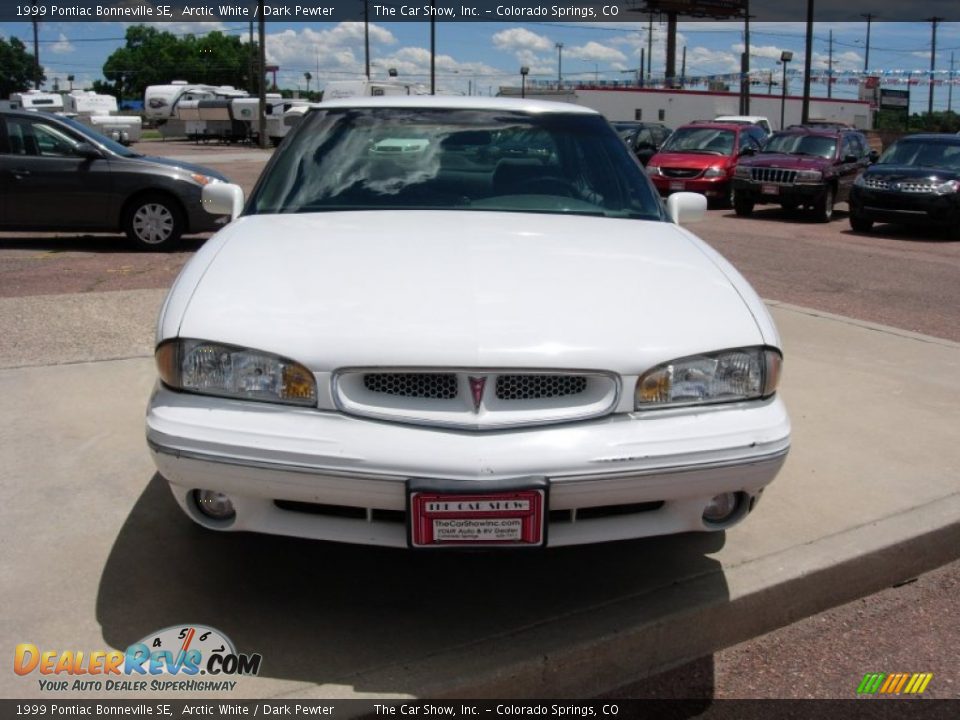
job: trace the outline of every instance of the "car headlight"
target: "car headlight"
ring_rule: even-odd
[[[734,177],[744,179],[750,179],[752,175],[751,168],[747,166],[737,165],[734,170]]]
[[[813,170],[802,170],[797,172],[796,179],[797,182],[820,182],[823,176],[821,171]]]
[[[934,186],[934,193],[941,195],[950,194],[960,192],[960,181],[954,180],[950,180],[938,185]]]
[[[783,358],[779,351],[768,347],[752,347],[722,351],[678,359],[658,366],[645,373],[638,379],[635,390],[635,410],[639,410],[740,401],[767,397],[776,392]]]
[[[240,399],[308,406],[316,406],[317,392],[315,378],[307,368],[291,360],[265,352],[224,344],[179,338],[160,343],[155,352],[155,358],[161,380],[170,387],[182,391]]]
[[[649,175],[661,175],[661,171],[659,166],[647,164],[646,169]]]
[[[719,167],[708,167],[704,173],[704,178],[713,178],[724,177],[726,176],[726,172],[723,168]]]

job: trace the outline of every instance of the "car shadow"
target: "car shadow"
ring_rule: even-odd
[[[184,623],[210,624],[232,638],[239,652],[259,652],[263,655],[262,677],[353,686],[357,692],[422,694],[424,689],[406,668],[462,656],[472,646],[510,650],[517,637],[549,629],[551,642],[583,641],[583,618],[615,617],[628,626],[668,617],[710,601],[726,601],[730,594],[719,562],[708,556],[724,546],[725,533],[700,533],[544,551],[424,553],[346,545],[248,533],[218,533],[202,529],[182,514],[162,477],[154,475],[132,508],[112,546],[99,583],[96,611],[107,644],[123,649],[161,628]],[[468,667],[442,666],[451,676],[466,678],[479,671],[497,671],[496,659],[472,653]],[[656,667],[655,657],[624,658],[638,678]],[[678,582],[696,578],[696,593],[677,592]],[[544,656],[548,651],[526,646],[523,651]]]
[[[748,217],[739,217],[732,209],[724,213],[724,217],[737,218],[747,220],[789,221],[814,225],[826,225],[813,216],[813,212],[802,208],[788,209],[775,205],[756,206]],[[849,216],[849,212],[845,204],[841,207],[839,203],[834,209],[831,222],[846,221]]]
[[[0,234],[0,249],[13,249],[59,253],[68,252],[109,253],[141,253],[146,252],[131,245],[123,234],[78,234],[68,233],[44,234],[4,232]],[[176,247],[175,252],[194,252],[199,249],[210,235],[203,234],[183,238],[182,242]]]
[[[859,232],[847,227],[841,234],[867,238],[879,238],[916,243],[925,243],[938,244],[954,242],[960,242],[960,234],[955,234],[952,238],[941,228],[924,225],[909,226],[881,223],[876,223],[869,232]]]

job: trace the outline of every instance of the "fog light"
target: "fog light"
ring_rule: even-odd
[[[222,521],[232,519],[235,515],[235,510],[231,501],[225,494],[216,491],[206,490],[194,490],[194,500],[200,512],[209,518]]]
[[[739,504],[737,493],[723,493],[712,498],[706,507],[703,513],[703,519],[708,522],[713,523],[722,523],[728,520],[737,512]]]

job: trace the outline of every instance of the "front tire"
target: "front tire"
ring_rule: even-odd
[[[733,200],[732,204],[736,215],[742,217],[746,217],[751,215],[755,205],[754,201],[747,196],[740,192],[734,192]]]
[[[849,219],[851,229],[856,232],[862,233],[866,233],[870,232],[873,226],[873,221],[860,215],[851,212]]]
[[[820,222],[829,223],[833,218],[835,195],[834,190],[831,186],[827,186],[822,196],[815,204],[813,209],[815,219]]]
[[[157,252],[171,250],[178,245],[186,226],[183,213],[177,202],[167,195],[157,193],[144,195],[137,198],[126,208],[122,223],[124,231],[129,239],[138,249]]]

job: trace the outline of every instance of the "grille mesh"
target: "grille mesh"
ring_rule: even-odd
[[[692,178],[697,176],[704,170],[695,168],[690,169],[686,168],[678,168],[662,167],[661,171],[664,176],[676,178]]]
[[[580,375],[501,375],[497,377],[496,388],[496,397],[501,400],[528,400],[561,397],[580,394],[586,390],[587,378]]]
[[[795,182],[797,173],[793,170],[788,170],[776,168],[752,168],[752,178],[757,181],[775,183],[791,183]]]
[[[364,386],[371,392],[404,397],[448,400],[456,398],[458,392],[456,375],[452,373],[366,373],[363,378]]]

